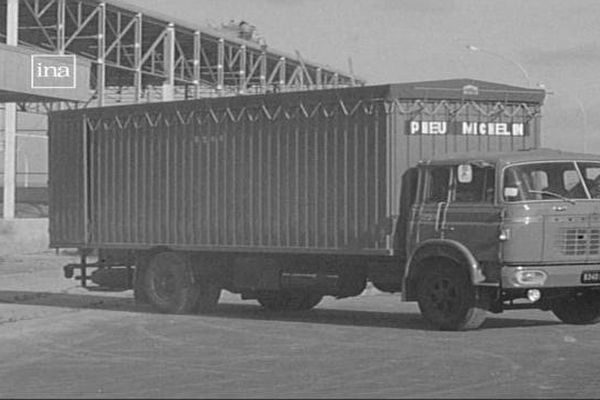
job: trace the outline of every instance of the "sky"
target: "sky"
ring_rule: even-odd
[[[595,112],[600,106],[600,0],[286,0],[125,0],[130,4],[197,25],[218,25],[233,20],[245,20],[255,25],[270,47],[292,54],[297,50],[305,59],[349,72],[349,58],[356,75],[366,80],[368,84],[376,84],[459,78],[471,78],[527,87],[542,85],[548,92],[543,108],[542,127],[542,146],[567,150],[600,153],[600,136],[596,127],[600,124],[600,113]],[[476,46],[480,51],[470,51],[466,46]]]

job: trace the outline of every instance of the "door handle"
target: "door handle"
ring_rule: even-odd
[[[562,206],[554,206],[553,209],[554,211],[561,212],[566,210],[566,207]]]
[[[438,232],[441,230],[441,218],[442,209],[445,203],[446,202],[439,202],[437,206],[437,209],[435,223],[435,231]]]
[[[442,231],[454,231],[455,229],[455,228],[451,226],[448,226],[444,227],[440,227],[439,230]]]

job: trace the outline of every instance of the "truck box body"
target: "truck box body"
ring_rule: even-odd
[[[50,246],[58,247],[146,249],[161,246],[177,249],[221,251],[383,255],[394,254],[394,225],[399,213],[401,176],[420,160],[451,153],[515,150],[540,147],[540,111],[544,91],[465,79],[351,88],[131,105],[50,113],[49,146]]]

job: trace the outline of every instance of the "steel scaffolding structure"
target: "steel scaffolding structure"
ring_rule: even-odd
[[[150,15],[144,10],[93,0],[20,0],[18,8],[18,45],[33,47],[59,54],[75,54],[93,61],[90,99],[88,103],[68,106],[75,107],[90,104],[101,106],[113,103],[124,103],[217,96],[326,88],[364,84],[363,80],[334,69],[304,60],[300,55],[290,56],[252,40],[244,40],[226,32],[206,27],[196,27],[189,23],[177,21],[167,16]],[[0,40],[5,41],[10,20],[7,16],[7,0],[0,0]],[[64,107],[66,104],[42,104],[45,109]],[[33,105],[20,104],[20,109],[32,111]]]
[[[271,49],[265,43],[231,31],[198,26],[131,6],[94,0],[0,0],[0,42],[10,46],[25,47],[45,53],[62,55],[73,54],[91,64],[88,100],[78,102],[37,99],[4,104],[3,136],[0,140],[3,155],[2,216],[6,219],[15,218],[17,163],[17,111],[42,114],[59,109],[171,100],[342,87],[365,84],[363,80],[330,67],[303,60],[298,52],[293,56]],[[14,79],[22,79],[23,71],[14,71],[20,75]]]

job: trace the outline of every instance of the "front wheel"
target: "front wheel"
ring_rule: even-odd
[[[180,314],[190,313],[196,309],[200,291],[199,285],[195,284],[192,270],[189,264],[188,258],[183,254],[172,252],[163,252],[154,255],[141,275],[143,280],[143,290],[148,299],[149,303],[158,310],[165,313]]]
[[[563,322],[569,324],[583,325],[588,324],[594,324],[600,322],[600,293],[590,292],[579,293],[575,296],[557,299],[553,301],[552,308],[553,313]]]
[[[417,294],[419,307],[424,318],[436,329],[457,331],[475,329],[479,328],[486,318],[486,310],[478,306],[477,292],[475,287],[471,284],[468,274],[452,265],[438,265],[425,267],[418,285]]]

